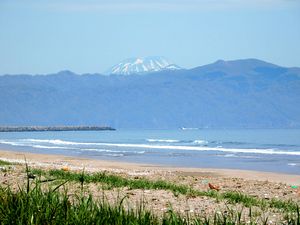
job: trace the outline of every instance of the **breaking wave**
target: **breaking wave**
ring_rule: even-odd
[[[145,139],[149,142],[159,142],[172,143],[176,143],[180,142],[180,140],[166,139]]]
[[[58,139],[19,139],[15,141],[0,140],[0,144],[6,144],[18,146],[24,146],[46,148],[67,148],[71,146],[72,150],[75,147],[81,151],[84,151],[92,148],[94,152],[95,151],[102,151],[101,149],[93,148],[93,146],[100,146],[121,148],[144,149],[174,150],[200,151],[216,151],[230,153],[242,153],[261,154],[284,155],[291,155],[300,156],[300,152],[295,151],[279,150],[271,148],[265,148],[267,149],[259,148],[228,148],[219,146],[219,147],[200,146],[180,145],[165,145],[143,144],[121,143],[112,143],[90,142],[82,142],[66,141]],[[176,140],[161,139],[157,139],[158,140],[170,141],[174,141]],[[136,151],[136,153],[141,154],[146,153],[143,151]],[[83,148],[83,146],[88,146],[91,148]],[[132,153],[134,151],[129,151]]]
[[[204,144],[208,144],[208,141],[202,140],[194,140],[193,143],[196,144],[202,144],[200,145]]]

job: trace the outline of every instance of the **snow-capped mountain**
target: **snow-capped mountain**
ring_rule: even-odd
[[[174,70],[183,69],[177,65],[173,63],[169,60],[163,57],[159,56],[148,56],[150,57],[145,57],[133,58],[127,59],[117,64],[112,67],[107,71],[106,70],[106,74],[118,74],[123,75],[138,74],[143,73],[154,72],[164,70]]]

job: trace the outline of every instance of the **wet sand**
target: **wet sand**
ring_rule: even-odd
[[[237,178],[247,180],[264,181],[282,183],[289,185],[300,185],[300,175],[267,172],[243,170],[224,169],[206,168],[193,168],[171,167],[147,164],[130,163],[115,161],[108,161],[88,159],[76,157],[70,157],[61,155],[39,154],[1,150],[0,151],[0,160],[3,160],[11,162],[24,163],[26,158],[27,163],[32,166],[51,168],[57,168],[68,167],[74,170],[82,170],[83,168],[87,171],[95,172],[104,170],[121,173],[150,175],[156,173],[175,173],[184,176],[197,176],[217,178]]]

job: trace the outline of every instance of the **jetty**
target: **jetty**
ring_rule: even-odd
[[[115,129],[111,127],[107,126],[0,126],[0,132],[31,132],[50,131],[109,131],[114,131]]]

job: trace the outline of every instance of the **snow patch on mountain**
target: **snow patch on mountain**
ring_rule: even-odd
[[[149,57],[145,57],[133,58],[127,59],[117,64],[112,67],[107,71],[106,70],[106,74],[117,74],[122,75],[139,74],[143,73],[154,72],[164,70],[174,70],[183,69],[166,58],[159,56],[151,56]]]

